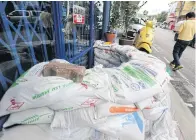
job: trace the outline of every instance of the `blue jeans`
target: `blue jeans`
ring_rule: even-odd
[[[176,67],[180,65],[180,61],[179,60],[183,52],[189,44],[191,42],[189,41],[177,40],[177,41],[174,46],[173,52],[173,56],[174,60],[173,59],[172,63],[175,64]]]

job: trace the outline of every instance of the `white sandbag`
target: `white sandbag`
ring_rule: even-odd
[[[155,108],[147,109],[143,109],[142,112],[145,119],[149,120],[154,121],[160,118],[160,117],[164,112],[164,111],[168,109],[167,107],[153,107]]]
[[[80,97],[74,96],[76,97],[71,97],[58,102],[59,103],[57,103],[47,106],[51,109],[56,111],[61,110],[66,111],[70,111],[76,109],[87,107],[94,106],[98,104],[101,100],[99,98],[95,97],[93,97],[92,91],[86,91],[88,92],[84,92],[77,95]],[[90,96],[85,96],[88,95]]]
[[[152,96],[163,92],[161,86],[157,83],[155,78],[151,75],[135,68],[130,65],[126,63],[125,63],[119,68],[111,68],[113,69],[107,68],[101,68],[97,69],[94,74],[97,75],[97,79],[99,76],[100,78],[99,82],[100,80],[103,84],[104,82],[104,87],[102,88],[102,92],[99,92],[96,96],[101,99],[103,99],[107,101],[109,101],[120,104],[129,105],[137,102],[142,101]]]
[[[147,73],[148,73],[155,77],[156,81],[161,85],[163,85],[167,83],[168,83],[168,77],[169,77],[166,71],[166,65],[163,63],[157,62],[155,61],[149,62],[137,60],[133,60],[128,64],[130,64],[134,67],[138,69],[140,69]]]
[[[153,105],[155,101],[155,98],[153,97],[149,98],[148,98],[142,101],[135,103],[136,106],[141,110],[145,109],[146,108],[152,108]]]
[[[50,62],[42,62],[40,63],[35,65],[27,71],[20,76],[21,78],[26,77],[33,77],[31,76],[38,77],[43,77],[42,72],[43,69],[45,65],[49,63]],[[20,78],[16,80],[18,81],[15,82],[15,84],[18,84],[16,83],[20,81]]]
[[[40,78],[38,77],[24,78],[23,77],[24,81],[19,83],[15,86],[10,88],[5,94],[2,99],[0,103],[0,116],[1,116],[14,112],[16,112],[32,108],[47,106],[64,101],[68,101],[75,98],[76,98],[82,102],[79,103],[75,102],[74,103],[82,108],[83,106],[88,107],[92,105],[85,102],[87,101],[78,99],[79,98],[84,96],[90,98],[94,98],[96,93],[101,91],[97,90],[93,90],[95,89],[88,86],[84,84],[74,83],[73,81],[69,80],[59,77],[54,77],[50,76],[52,77],[44,77]]]
[[[43,129],[38,126],[40,125],[20,125],[7,129],[3,130],[1,133],[0,139],[3,140],[58,140],[60,139],[56,139],[51,136],[50,133],[48,133]]]
[[[170,114],[169,110],[165,110],[163,114],[157,120],[152,122],[152,125],[150,125],[150,134],[146,136],[146,140],[178,140],[178,139],[175,132],[176,128],[176,122],[172,120],[171,114]]]
[[[67,112],[61,111],[59,111],[55,112],[55,115],[52,124],[51,122],[51,127],[52,129],[55,128],[73,129],[81,127],[91,127],[97,124],[105,121],[105,118],[97,120],[95,118],[95,112],[94,107],[91,107],[87,108],[83,108],[70,111],[65,111]]]
[[[141,112],[133,112],[135,113],[131,113],[119,115],[108,117],[105,123],[103,124],[98,124],[95,126],[97,130],[108,135],[124,140],[131,140],[129,139],[138,140],[144,140],[144,129],[145,131],[144,125],[144,121]]]
[[[119,59],[118,53],[114,51],[106,49],[103,49],[95,48],[94,51],[95,56],[109,61],[111,59],[115,60],[120,62]]]
[[[144,108],[150,109],[158,107],[165,107],[169,109],[170,107],[170,101],[169,88],[167,83],[167,86],[163,87],[165,88],[162,88],[164,92],[159,94],[157,94],[153,97],[149,98],[139,102],[135,103],[136,106],[141,110],[146,109]]]
[[[77,91],[77,95],[75,97],[71,96],[71,98],[67,98],[64,100],[62,100],[57,103],[51,105],[48,107],[54,110],[61,110],[68,111],[80,108],[94,106],[98,104],[101,100],[97,97],[95,96],[96,94],[94,93],[102,92],[102,90],[105,86],[103,78],[106,76],[101,73],[97,72],[96,70],[99,66],[92,69],[90,69],[86,70],[85,77],[84,75],[83,82],[81,82],[89,88],[84,92],[81,92]]]
[[[116,66],[119,66],[122,62],[126,62],[131,58],[126,55],[127,51],[132,50],[132,49],[137,50],[131,46],[125,45],[126,46],[119,45],[115,43],[111,45],[105,46],[104,47],[104,42],[100,41],[96,41],[94,45],[94,48],[95,58],[103,59],[108,61]]]
[[[103,67],[103,65],[96,61],[94,61],[94,66],[102,65]]]
[[[132,51],[136,52],[139,52],[139,50],[132,46],[128,45],[122,45],[116,44],[112,44],[111,49],[112,50],[117,52],[122,55],[128,54],[126,53],[129,52],[134,52]]]
[[[135,105],[122,105],[110,102],[103,102],[95,106],[95,113],[96,113],[95,115],[96,119],[97,119],[110,116],[120,114],[125,114],[138,111],[138,107],[137,109]]]
[[[61,140],[89,140],[94,134],[94,129],[93,129],[89,127],[84,127],[71,129],[63,128],[53,128],[51,129],[49,125],[39,125],[39,127],[43,129],[47,134],[51,135],[54,139]]]
[[[100,40],[96,40],[93,46],[94,48],[98,48],[109,49],[110,51],[111,47],[110,46],[112,45],[106,45],[105,47],[104,43],[106,42]]]
[[[100,49],[95,48],[94,51],[95,57],[99,57],[98,58],[106,60],[115,65],[120,65],[121,63],[119,54],[115,52],[110,50]]]
[[[71,129],[81,127],[91,127],[101,132],[111,136],[114,137],[119,138],[123,140],[128,140],[132,139],[137,140],[144,140],[144,123],[143,118],[141,112],[138,112],[120,115],[111,116],[107,118],[99,119],[96,120],[94,115],[95,111],[93,107],[89,108],[84,108],[76,110],[65,112],[56,112],[55,115],[54,119],[51,125],[52,128],[60,127],[65,128],[69,128]]]
[[[3,97],[0,103],[0,116],[1,116],[14,112],[16,112],[29,109],[31,108],[35,108],[44,106],[49,105],[58,101],[63,97],[62,94],[61,90],[65,88],[70,89],[67,87],[74,85],[74,84],[71,80],[67,80],[63,78],[57,77],[41,77],[43,78],[35,77],[29,77],[27,78],[20,78],[18,79],[23,79],[14,86],[13,86],[9,89],[8,90]]]
[[[95,57],[95,62],[99,62],[97,63],[102,64],[105,68],[109,68],[118,67],[116,66],[115,65],[110,63],[109,61],[102,59],[101,59],[97,57]],[[118,66],[119,66],[119,65],[118,64]]]
[[[105,134],[101,132],[96,130],[97,129],[94,129],[94,133],[93,134],[89,140],[121,140],[123,139],[116,138]]]
[[[132,79],[128,81],[127,80],[127,84],[131,87],[129,87],[130,92],[128,92],[124,93],[125,98],[131,100],[129,101],[137,102],[141,101],[147,98],[151,97],[155,95],[163,92],[163,91],[160,85],[152,75],[127,63],[125,63],[120,66],[120,70],[128,76],[128,77]]]
[[[158,94],[163,92],[161,87],[152,76],[145,73],[128,65],[122,64],[124,65],[120,67],[120,70],[119,68],[113,69],[115,68],[110,69],[110,68],[100,70],[103,74],[106,73],[106,75],[103,79],[104,82],[105,80],[105,92],[97,94],[98,97],[115,103],[123,104],[127,104],[129,105],[143,100],[153,96],[154,95]],[[107,85],[109,89],[106,89]]]
[[[5,122],[3,126],[4,128],[7,127],[11,126],[15,124],[44,124],[51,123],[53,119],[54,115],[54,111],[53,111],[46,107],[42,107],[42,108],[31,109],[19,112],[13,113],[9,116],[8,120]]]
[[[3,140],[88,140],[94,135],[94,131],[93,129],[88,127],[84,128],[79,128],[71,130],[63,129],[55,129],[51,130],[49,124],[40,124],[36,125],[21,125],[6,129],[1,132],[0,139]]]
[[[94,133],[94,130],[93,129],[89,127],[84,127],[86,128],[77,128],[72,130],[68,129],[69,130],[62,129],[58,129],[54,130],[54,129],[50,132],[52,136],[58,139],[59,140],[89,140]],[[55,132],[57,133],[54,133]]]

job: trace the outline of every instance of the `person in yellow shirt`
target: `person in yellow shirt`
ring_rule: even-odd
[[[173,56],[174,60],[169,64],[173,67],[173,71],[180,70],[178,69],[184,68],[181,65],[179,60],[183,52],[186,48],[191,42],[193,39],[196,32],[195,15],[195,13],[194,12],[190,12],[186,14],[186,21],[180,25],[180,27],[178,31],[178,39],[175,44],[174,47],[173,52]]]

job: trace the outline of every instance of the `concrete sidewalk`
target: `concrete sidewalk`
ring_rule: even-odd
[[[195,140],[195,118],[194,116],[189,109],[185,104],[184,102],[172,85],[171,84],[169,85],[171,90],[170,94],[171,98],[171,107],[173,118],[178,123],[178,127],[177,132],[176,132],[179,138],[179,140]]]

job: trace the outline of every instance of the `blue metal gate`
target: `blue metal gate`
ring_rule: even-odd
[[[85,66],[88,67],[92,67],[93,57],[93,48],[92,50],[94,35],[94,2],[80,1],[71,1],[73,2],[68,2],[64,3],[64,8],[67,9],[67,16],[65,20],[64,20],[65,38],[65,48],[66,55],[65,55],[67,60],[72,63]],[[73,24],[73,19],[72,15],[73,9],[73,5],[81,6],[81,7],[85,8],[85,24],[81,25],[82,24]]]
[[[25,71],[37,63],[50,60],[54,58],[59,58],[68,60],[70,62],[88,67],[92,67],[93,63],[93,48],[92,48],[94,40],[94,2],[79,2],[69,3],[69,7],[62,7],[62,2],[33,2],[8,1],[4,2],[0,2],[0,99],[11,84]],[[66,24],[66,20],[63,25],[63,16],[65,16],[64,12],[70,10],[74,3],[75,4],[86,8],[86,21],[85,25],[76,25],[72,30],[71,39],[67,38],[65,34],[63,34],[62,30]],[[77,38],[77,32],[81,31],[80,38]],[[64,10],[67,8],[69,10]]]

